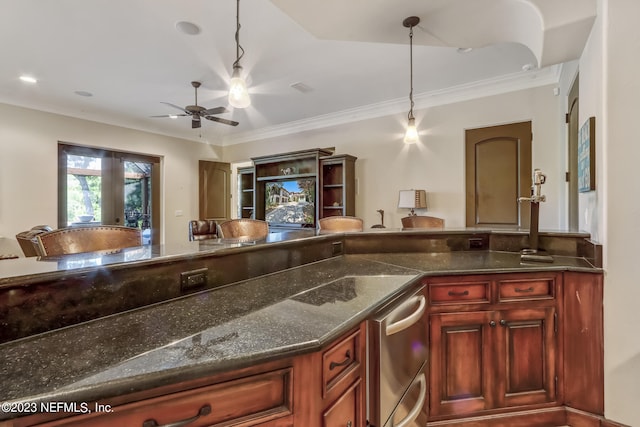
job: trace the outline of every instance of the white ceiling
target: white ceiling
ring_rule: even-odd
[[[0,102],[183,138],[218,143],[250,139],[249,134],[333,115],[395,101],[396,108],[409,109],[409,30],[401,25],[404,18],[415,15],[422,19],[414,35],[414,94],[418,96],[484,81],[494,81],[526,73],[521,67],[531,63],[533,71],[580,57],[596,14],[596,0],[242,0],[240,4],[240,42],[246,52],[240,63],[248,75],[252,104],[248,109],[231,111],[219,116],[241,122],[236,128],[204,120],[202,129],[191,129],[190,119],[149,118],[177,112],[162,101],[185,106],[195,101],[190,81],[202,81],[197,103],[207,108],[227,106],[226,93],[235,55],[236,0],[0,0]],[[179,33],[174,24],[188,20],[201,28],[199,35]],[[38,78],[38,84],[25,84],[17,78],[24,74]],[[304,94],[290,87],[293,83],[302,83],[312,89]],[[458,54],[457,47],[474,47],[470,53]],[[76,91],[91,92],[92,97],[77,96]]]

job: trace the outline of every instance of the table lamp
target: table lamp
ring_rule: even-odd
[[[414,209],[427,209],[426,198],[426,190],[400,190],[399,197],[398,208],[411,209],[409,216],[416,216]]]

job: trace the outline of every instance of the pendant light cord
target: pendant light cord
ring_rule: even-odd
[[[244,49],[241,47],[239,39],[239,34],[241,26],[240,23],[239,16],[240,4],[240,0],[237,0],[237,14],[236,12],[237,23],[235,35],[236,47],[236,60],[233,64],[234,68],[238,66],[239,66],[240,59],[243,57],[244,53]]]
[[[413,112],[414,103],[413,98],[413,56],[412,52],[413,52],[412,46],[413,34],[413,26],[411,26],[409,34],[410,40],[410,92],[409,96],[410,100],[410,110],[408,114],[408,119],[414,119]]]

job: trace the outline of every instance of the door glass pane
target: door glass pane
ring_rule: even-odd
[[[102,165],[101,158],[97,157],[78,155],[67,155],[67,225],[78,224],[101,224],[101,206],[102,176],[101,178]]]
[[[152,163],[137,161],[124,161],[124,209],[125,225],[129,227],[138,228],[142,230],[144,244],[151,244],[151,230],[152,224],[151,211],[151,188],[152,182],[151,177]]]

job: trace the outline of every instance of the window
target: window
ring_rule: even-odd
[[[73,227],[91,224],[102,224],[121,225],[142,229],[144,244],[160,242],[159,157],[99,149],[59,143],[58,148],[58,179],[59,183],[58,204],[58,227]]]

